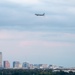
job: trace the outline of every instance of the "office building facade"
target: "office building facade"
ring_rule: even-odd
[[[3,65],[4,63],[4,68],[10,68],[10,64],[9,61],[4,61]]]
[[[14,61],[13,64],[13,68],[19,68],[20,64],[20,62],[18,61]]]
[[[30,66],[31,65],[27,62],[23,62],[22,68],[23,67],[24,69],[28,69]]]
[[[0,67],[2,67],[2,52],[0,52]]]

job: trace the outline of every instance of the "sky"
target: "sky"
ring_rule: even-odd
[[[3,61],[6,60],[8,60],[11,64],[12,66],[13,61],[20,61],[21,63],[26,62],[28,62],[34,64],[42,64],[40,63],[47,64],[52,64],[60,66],[69,67],[75,67],[75,31],[75,0],[0,0],[0,52],[2,52],[3,56]],[[34,14],[42,14],[45,13],[45,16],[37,16]]]

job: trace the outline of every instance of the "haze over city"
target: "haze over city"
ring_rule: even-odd
[[[9,60],[11,64],[14,60],[20,61],[21,62],[26,61],[30,63],[34,63],[38,64],[42,63],[49,64],[53,64],[68,67],[75,67],[75,58],[74,60],[75,54],[75,0],[0,0],[0,52],[4,53],[3,54],[3,60]],[[42,14],[45,13],[45,16],[40,16],[38,17],[34,15],[36,14]]]

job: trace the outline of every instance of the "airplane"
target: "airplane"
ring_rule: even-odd
[[[34,14],[37,16],[45,16],[45,13],[41,14]]]

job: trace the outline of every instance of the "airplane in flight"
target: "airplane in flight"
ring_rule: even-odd
[[[41,14],[34,14],[37,16],[45,16],[45,13]]]

